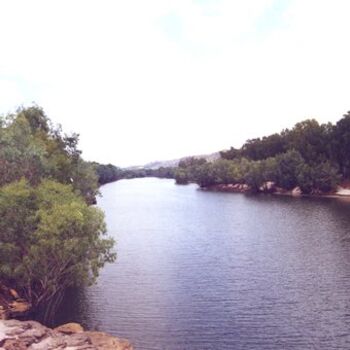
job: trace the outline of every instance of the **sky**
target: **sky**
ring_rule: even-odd
[[[239,147],[249,138],[261,137],[279,131],[307,118],[314,118],[321,122],[337,122],[350,108],[350,28],[348,24],[350,1],[346,0],[86,0],[0,0],[0,114],[11,112],[21,105],[29,105],[34,102],[43,107],[49,118],[55,123],[59,123],[67,133],[76,132],[80,134],[80,145],[84,159],[124,166],[144,164],[151,161],[171,159],[191,155],[211,153],[234,146]]]

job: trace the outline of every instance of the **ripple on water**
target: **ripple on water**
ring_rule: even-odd
[[[117,239],[118,261],[105,267],[96,286],[70,293],[57,322],[76,320],[91,328],[96,328],[130,339],[138,349],[267,349],[350,349],[350,242],[349,238],[350,208],[348,203],[332,199],[309,199],[217,193],[198,191],[194,185],[176,187],[172,180],[138,179],[121,181],[101,187],[103,196],[97,204],[105,210],[109,234]]]

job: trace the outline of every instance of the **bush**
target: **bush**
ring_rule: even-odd
[[[182,168],[178,168],[175,173],[175,178],[176,184],[180,184],[185,185],[183,184],[188,184],[189,181],[188,176],[186,169]]]
[[[107,262],[115,260],[115,254],[112,250],[114,240],[103,237],[106,232],[103,213],[97,208],[86,205],[84,198],[75,194],[71,185],[64,185],[51,180],[45,180],[36,187],[32,187],[25,179],[18,181],[0,188],[0,279],[21,290],[26,299],[32,304],[34,310],[43,305],[47,307],[58,300],[69,286],[79,286],[93,283],[98,275],[98,271]]]

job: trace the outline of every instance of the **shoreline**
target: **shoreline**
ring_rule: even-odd
[[[224,184],[214,185],[203,187],[199,187],[200,190],[213,192],[234,193],[264,195],[268,194],[280,196],[286,196],[298,198],[304,197],[305,198],[334,198],[350,200],[350,189],[344,188],[339,186],[337,190],[333,192],[323,193],[320,192],[307,194],[302,192],[299,187],[295,187],[294,189],[290,190],[286,190],[281,188],[275,187],[267,183],[266,183],[261,186],[257,192],[252,191],[250,187],[246,184]]]
[[[10,320],[0,320],[0,349],[7,350],[12,350],[17,349],[21,350],[40,349],[54,349],[71,350],[75,349],[98,350],[134,350],[133,345],[126,339],[117,337],[103,332],[95,331],[86,331],[79,323],[68,323],[52,329],[41,324],[35,321],[21,321],[12,319]]]

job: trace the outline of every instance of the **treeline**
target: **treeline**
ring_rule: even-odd
[[[334,125],[330,123],[326,124],[320,124],[314,119],[308,120],[298,123],[291,129],[286,129],[279,133],[264,137],[248,140],[240,149],[232,148],[227,151],[220,152],[221,159],[213,162],[208,162],[203,159],[190,158],[180,164],[175,174],[176,182],[180,184],[191,182],[196,182],[202,187],[208,187],[223,184],[247,184],[252,191],[258,191],[267,181],[271,181],[282,189],[289,190],[299,186],[303,193],[320,193],[333,191],[338,183],[350,177],[350,111]]]
[[[128,179],[149,177],[170,178],[174,178],[175,174],[175,168],[171,167],[161,167],[157,169],[138,168],[130,169],[126,169],[120,168],[111,164],[101,164],[94,162],[92,164],[97,174],[99,184],[104,184],[123,179]]]
[[[82,196],[89,203],[93,203],[98,192],[97,177],[93,166],[81,158],[81,151],[77,148],[78,144],[78,135],[74,134],[70,135],[64,134],[60,126],[54,126],[47,117],[42,109],[38,106],[18,109],[16,113],[0,117],[0,187],[25,177],[29,184],[35,186],[44,178],[48,178],[64,184],[68,184],[72,186],[76,194]]]
[[[95,197],[98,192],[98,180],[94,167],[89,163],[84,161],[78,148],[78,134],[65,135],[61,128],[53,125],[39,106],[35,105],[27,108],[19,108],[15,113],[0,117],[0,283],[15,288],[26,301],[31,304],[33,310],[45,311],[46,316],[58,305],[66,288],[92,283],[97,276],[100,268],[107,262],[114,260],[115,256],[112,250],[113,240],[103,237],[106,232],[103,213],[97,208],[90,205],[95,202]]]

